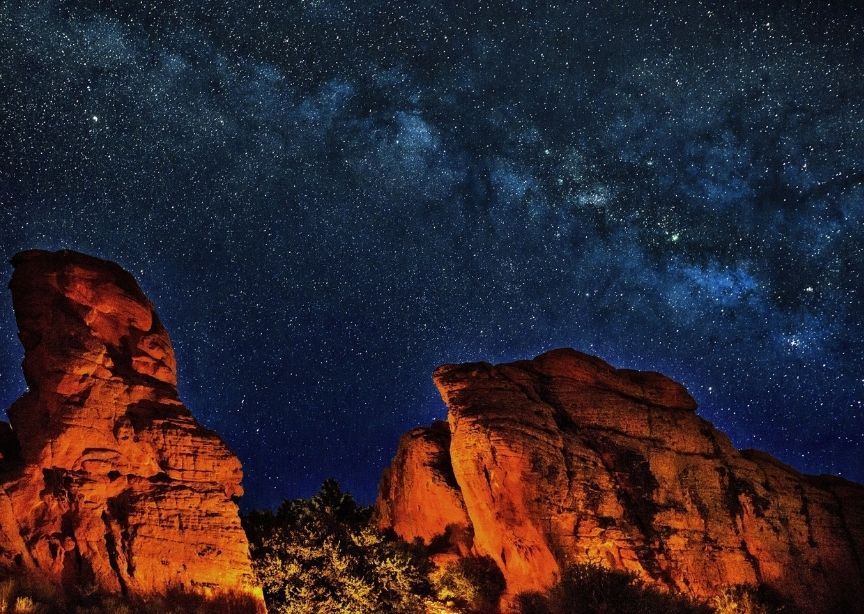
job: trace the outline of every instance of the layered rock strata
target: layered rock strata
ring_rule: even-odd
[[[545,591],[556,583],[566,565],[588,561],[635,572],[656,585],[706,599],[734,585],[766,585],[794,603],[802,612],[829,612],[840,596],[864,596],[864,487],[835,477],[803,475],[762,452],[735,449],[727,437],[695,413],[696,402],[681,385],[657,373],[616,369],[597,358],[568,349],[551,351],[532,360],[498,365],[483,363],[441,366],[433,378],[448,408],[448,423],[411,431],[401,440],[397,456],[383,477],[376,507],[380,525],[408,540],[418,538],[448,553],[491,557],[505,574],[508,600],[521,592]]]
[[[25,354],[23,365],[28,391],[7,410],[11,424],[0,427],[2,483],[0,490],[0,566],[40,576],[71,592],[96,591],[144,596],[177,590],[216,595],[228,592],[245,594],[262,609],[261,592],[254,580],[247,543],[235,501],[242,494],[240,462],[217,435],[199,425],[177,395],[175,358],[170,339],[151,305],[131,275],[113,263],[68,251],[57,252],[27,251],[13,257],[12,302]]]

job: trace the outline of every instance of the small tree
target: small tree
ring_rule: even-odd
[[[379,611],[400,612],[422,612],[424,596],[429,592],[423,559],[405,543],[382,535],[370,525],[371,511],[359,505],[332,480],[327,480],[312,499],[285,501],[276,513],[256,512],[243,519],[249,536],[255,570],[262,585],[270,611],[283,614],[329,613],[362,614]]]

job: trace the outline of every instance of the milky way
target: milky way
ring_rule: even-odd
[[[699,412],[744,447],[759,447],[804,471],[864,478],[864,8],[827,3],[567,2],[553,4],[506,2],[189,2],[5,2],[0,9],[0,251],[6,257],[29,247],[77,249],[119,262],[140,280],[172,335],[180,361],[181,394],[196,416],[225,437],[245,462],[248,508],[309,494],[329,475],[368,502],[402,431],[446,414],[429,376],[441,362],[524,359],[553,347],[572,346],[623,366],[661,371],[685,383],[700,403]],[[8,292],[0,303],[0,406],[7,407],[25,388]]]

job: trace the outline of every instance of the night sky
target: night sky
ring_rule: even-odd
[[[572,346],[621,366],[661,371],[685,384],[701,404],[698,411],[742,447],[759,447],[802,470],[864,480],[864,7],[854,2],[604,2],[218,1],[3,2],[0,6],[0,255],[5,260],[25,248],[76,249],[116,261],[135,274],[173,337],[180,365],[181,395],[196,417],[225,437],[246,466],[246,508],[277,505],[284,498],[310,495],[329,476],[368,503],[403,431],[446,415],[429,375],[442,362],[523,359],[555,347]],[[0,407],[7,407],[25,388],[9,294],[0,297]],[[0,268],[4,287],[12,268]]]

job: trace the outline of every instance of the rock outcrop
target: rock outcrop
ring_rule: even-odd
[[[216,595],[227,592],[244,594],[262,610],[263,601],[252,572],[248,546],[234,499],[242,495],[240,462],[215,433],[200,426],[177,396],[175,359],[170,339],[151,305],[131,275],[115,264],[74,252],[27,251],[14,256],[10,287],[20,336],[25,352],[23,367],[29,390],[7,411],[11,424],[0,427],[2,486],[0,490],[0,566],[40,576],[71,592],[92,590],[144,597],[176,590]]]
[[[695,413],[696,403],[681,385],[659,374],[615,369],[599,359],[571,350],[555,350],[531,360],[493,366],[486,363],[441,366],[433,378],[449,410],[448,424],[413,430],[402,439],[394,462],[385,473],[376,506],[380,527],[390,528],[407,540],[418,538],[444,552],[492,557],[508,582],[505,603],[521,592],[545,591],[555,584],[566,565],[589,561],[634,572],[656,585],[706,599],[733,585],[766,585],[793,602],[801,612],[829,612],[839,597],[864,596],[864,487],[838,478],[805,476],[760,451],[736,451],[727,437]]]

